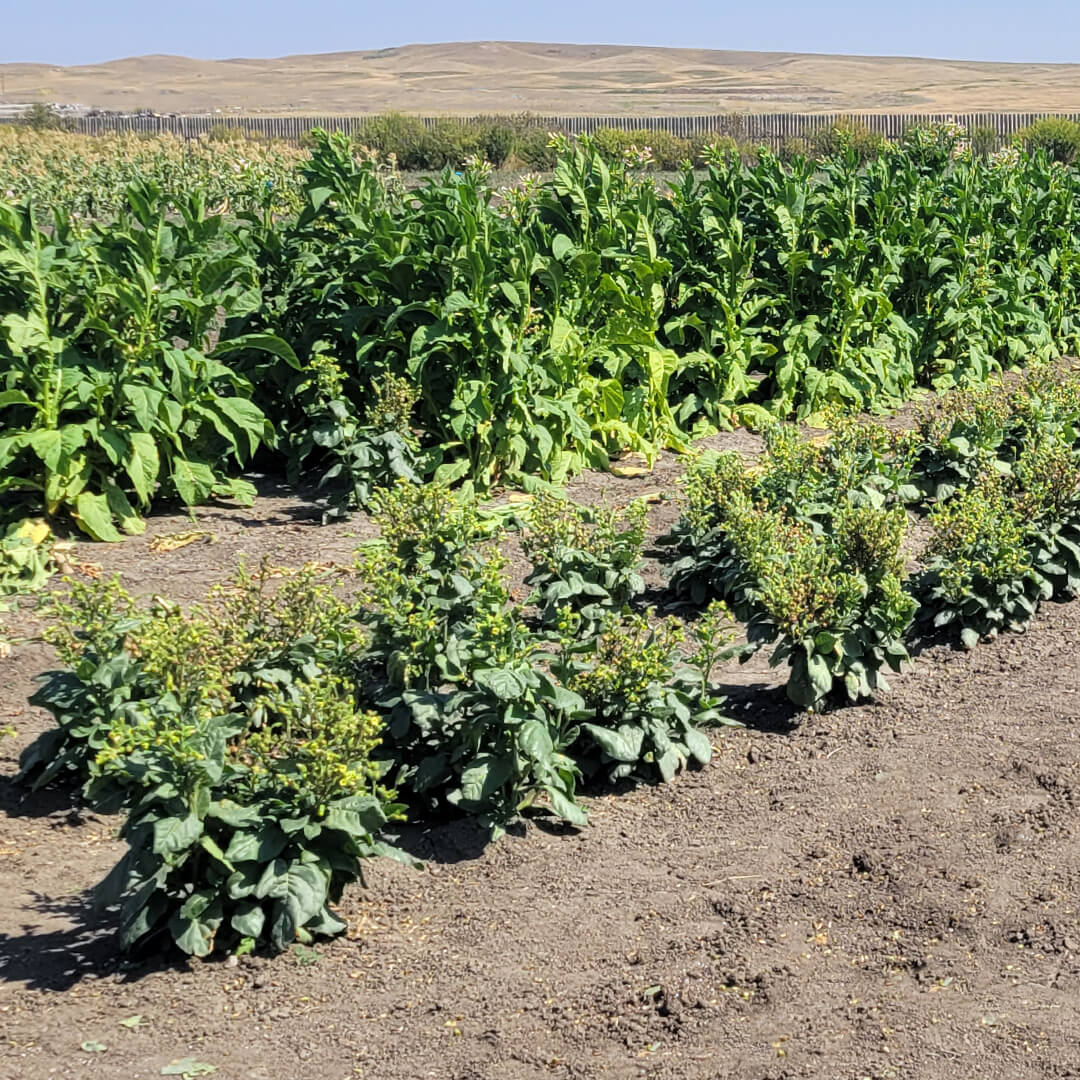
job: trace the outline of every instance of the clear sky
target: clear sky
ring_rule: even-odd
[[[1080,0],[819,0],[714,0],[710,3],[673,0],[317,0],[77,0],[0,0],[0,62],[33,61],[61,64],[91,63],[133,55],[168,53],[204,58],[269,57],[289,54],[372,49],[417,42],[500,40],[657,45],[731,49],[944,57],[973,60],[1080,62]]]

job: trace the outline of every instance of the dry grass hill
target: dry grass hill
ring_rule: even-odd
[[[731,112],[1052,110],[1080,112],[1080,65],[1012,64],[906,58],[841,56],[594,45],[478,42],[429,45],[265,59],[200,60],[166,55],[141,56],[88,66],[60,67],[31,63],[0,65],[6,102],[73,102],[116,110],[150,108],[160,112],[203,112],[215,109],[271,113],[360,114],[394,109],[420,113],[464,114],[530,111],[545,114],[694,114]]]

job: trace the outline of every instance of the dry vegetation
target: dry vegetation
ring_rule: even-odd
[[[734,111],[879,111],[1080,110],[1080,65],[981,63],[943,60],[531,43],[452,43],[270,59],[199,60],[172,56],[144,56],[88,66],[56,67],[44,64],[1,64],[8,101],[68,101],[121,110],[148,107],[160,111],[199,111],[217,107],[276,112],[361,113],[394,109],[435,114],[529,111],[552,114],[704,114]]]

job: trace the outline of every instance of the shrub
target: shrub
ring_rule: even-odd
[[[275,719],[252,732],[241,720],[218,716],[191,718],[178,709],[131,712],[112,726],[108,748],[98,755],[93,794],[107,802],[113,783],[122,792],[137,783],[140,795],[120,830],[130,849],[98,889],[97,903],[120,908],[120,940],[123,947],[147,949],[169,939],[186,953],[204,957],[216,948],[233,949],[246,939],[282,952],[289,944],[342,933],[346,925],[331,909],[346,885],[362,877],[362,860],[393,850],[375,840],[382,827],[401,812],[379,783],[370,752],[378,745],[381,722],[375,714],[359,712],[351,690],[333,679],[303,684],[294,696],[272,691],[265,700]]]
[[[646,505],[639,500],[623,510],[586,508],[546,495],[537,496],[526,517],[522,545],[534,568],[525,581],[535,589],[525,602],[539,605],[543,626],[554,627],[568,607],[580,618],[580,631],[591,634],[609,614],[619,612],[646,588],[640,573],[641,553],[646,528]]]
[[[323,516],[324,522],[370,504],[376,490],[388,487],[398,480],[420,483],[420,445],[410,426],[412,411],[418,395],[407,380],[390,374],[379,380],[374,389],[374,398],[362,422],[357,422],[343,393],[340,371],[331,360],[323,360],[316,366],[322,383],[319,404],[308,413],[311,425],[303,438],[324,452],[331,463],[319,480],[319,487],[327,492],[328,507]],[[306,445],[301,448],[300,458],[305,456]]]
[[[900,552],[906,529],[904,502],[916,493],[906,482],[905,447],[878,426],[839,421],[835,432],[816,442],[800,440],[792,428],[770,430],[764,459],[750,469],[734,454],[702,459],[690,468],[685,479],[687,506],[672,538],[678,556],[672,568],[672,588],[699,604],[712,593],[730,602],[737,616],[746,622],[751,649],[774,644],[770,664],[789,663],[788,696],[799,705],[814,709],[841,687],[852,701],[887,687],[882,668],[897,670],[909,658],[903,641],[914,614],[915,602],[905,589],[905,575]]]
[[[72,120],[63,116],[54,104],[34,103],[25,111],[20,119],[21,124],[36,131],[64,131],[71,130],[74,125]]]
[[[921,616],[936,628],[949,627],[957,632],[964,647],[971,648],[982,639],[995,637],[1002,629],[1023,630],[1035,615],[1040,600],[1051,593],[1034,569],[1026,541],[1026,524],[1010,497],[1006,479],[996,470],[986,469],[975,481],[932,509],[928,519],[934,531],[925,553],[926,563],[916,587],[921,600]]]
[[[686,636],[675,620],[650,620],[646,614],[609,617],[585,649],[568,646],[557,667],[570,690],[580,696],[590,721],[583,724],[572,754],[588,775],[601,769],[610,781],[636,775],[647,779],[654,769],[666,783],[692,762],[707,764],[711,756],[711,744],[701,727],[729,722],[718,710],[723,703],[706,692],[707,674],[685,664],[680,648]],[[711,657],[719,651],[716,637],[724,631],[715,624],[715,612],[711,632],[698,630],[700,638],[707,639]]]
[[[1037,120],[1017,134],[1017,141],[1031,153],[1044,152],[1048,159],[1065,164],[1073,163],[1080,154],[1080,124],[1062,117],[1049,117]]]
[[[241,570],[232,586],[215,589],[206,604],[185,613],[161,600],[142,612],[116,582],[73,585],[69,597],[57,599],[52,612],[61,618],[48,634],[66,668],[49,674],[33,702],[50,710],[58,724],[23,754],[21,778],[38,786],[62,774],[82,780],[84,797],[100,812],[128,812],[121,832],[129,851],[99,888],[98,903],[120,908],[121,944],[144,949],[163,939],[196,956],[236,945],[243,939],[275,949],[345,929],[330,908],[346,884],[361,877],[361,860],[377,854],[398,854],[376,839],[381,826],[401,813],[371,757],[381,737],[381,719],[362,707],[353,669],[360,636],[347,604],[309,568],[285,579],[270,596],[271,569],[265,563],[255,576]]]
[[[604,155],[617,160],[628,158],[667,171],[679,170],[684,163],[694,158],[694,148],[690,141],[662,130],[644,129],[631,130],[601,127],[591,136],[594,144]]]
[[[575,794],[579,778],[617,760],[618,775],[669,778],[676,767],[705,758],[707,742],[694,734],[700,724],[723,722],[704,673],[676,657],[672,633],[663,629],[655,639],[641,618],[614,612],[586,628],[569,603],[558,609],[550,627],[536,633],[522,609],[510,601],[501,558],[483,539],[484,521],[472,503],[461,502],[437,486],[398,486],[375,499],[375,519],[382,529],[382,540],[368,547],[361,560],[365,621],[372,635],[364,663],[374,706],[386,719],[385,774],[406,800],[426,813],[449,809],[477,814],[498,832],[541,796],[556,815],[574,824],[586,820]],[[554,506],[546,512],[544,550],[556,550],[563,532],[576,532],[577,516]],[[595,557],[606,542],[615,553],[638,547],[617,532],[584,554],[600,581],[607,576]],[[610,760],[598,758],[607,735],[628,728],[639,730]],[[607,700],[596,688],[602,682],[614,696]],[[647,662],[645,669],[633,669],[634,655]]]
[[[820,128],[812,133],[808,140],[813,151],[819,157],[843,156],[850,153],[859,160],[864,162],[876,157],[881,153],[886,144],[884,137],[870,130],[863,121],[852,118],[844,118],[829,126]]]

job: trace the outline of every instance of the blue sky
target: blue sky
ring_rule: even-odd
[[[476,2],[461,0],[305,0],[301,4],[284,0],[184,0],[168,3],[140,0],[6,0],[0,22],[0,62],[93,63],[126,56],[157,53],[217,58],[371,49],[416,42],[503,40],[662,45],[710,48],[947,57],[978,60],[1080,62],[1080,4],[1075,0],[912,0],[887,4],[877,0],[781,0],[690,2],[675,0],[499,0]]]

